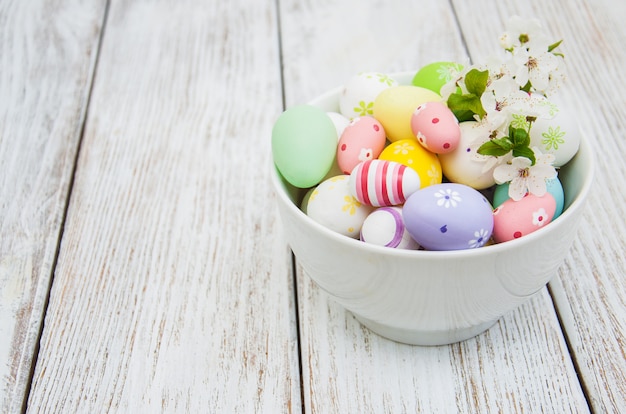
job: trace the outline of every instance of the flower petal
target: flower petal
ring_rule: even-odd
[[[502,184],[512,180],[519,175],[518,173],[518,169],[514,166],[510,164],[501,164],[494,169],[493,176],[497,184]]]
[[[515,201],[519,201],[524,197],[527,192],[527,188],[526,179],[517,177],[519,178],[512,180],[509,186],[509,191],[508,193],[510,198],[511,198]]]
[[[534,177],[538,177],[544,179],[551,179],[556,177],[557,175],[556,169],[551,165],[545,165],[537,164],[531,168],[531,175]]]
[[[544,195],[547,191],[547,187],[545,179],[539,177],[531,176],[526,179],[527,188],[529,192],[540,197]]]

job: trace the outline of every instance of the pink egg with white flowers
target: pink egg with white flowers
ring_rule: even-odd
[[[373,117],[366,116],[354,118],[346,127],[341,135],[338,143],[336,159],[339,167],[344,174],[348,174],[361,162],[377,158],[385,147],[386,137],[382,124]]]
[[[433,153],[441,154],[453,151],[459,144],[461,133],[457,119],[449,108],[443,102],[427,102],[418,106],[413,113],[411,119],[411,129],[420,144]]]
[[[521,199],[517,201],[509,199],[493,210],[494,223],[493,236],[495,242],[500,243],[515,239],[531,233],[540,229],[552,221],[556,210],[556,202],[553,196],[549,192],[540,197],[529,193]]]

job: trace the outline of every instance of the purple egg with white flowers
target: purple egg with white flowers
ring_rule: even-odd
[[[464,184],[452,183],[443,183],[425,187],[414,193],[406,200],[403,209],[403,219],[407,230],[414,240],[427,250],[458,250],[482,247],[490,239],[493,229],[493,220],[492,207],[488,200],[478,191]]]

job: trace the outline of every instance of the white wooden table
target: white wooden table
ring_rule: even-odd
[[[626,55],[626,2],[610,0],[584,1],[507,0],[441,1],[154,0],[118,1],[92,0],[4,0],[0,5],[0,404],[3,412],[87,413],[108,412],[321,413],[578,412],[615,413],[626,410]],[[270,136],[272,124],[285,107],[305,102],[362,70],[386,72],[411,70],[436,60],[479,61],[495,51],[506,20],[513,14],[539,17],[554,37],[562,39],[581,128],[599,155],[595,187],[570,254],[547,288],[480,336],[451,346],[419,347],[395,343],[371,333],[318,289],[293,261],[283,235],[269,183]]]

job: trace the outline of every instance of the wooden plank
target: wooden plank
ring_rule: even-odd
[[[74,166],[75,158],[83,124],[105,7],[105,1],[4,1],[0,6],[0,231],[0,346],[0,412],[20,412],[28,390],[32,366],[41,328]]]
[[[364,2],[344,1],[334,4],[319,4],[312,2],[280,1],[285,88],[287,106],[305,102],[336,86],[340,86],[352,76],[361,71],[379,71],[396,72],[412,70],[418,65],[447,60],[467,61],[467,53],[462,46],[462,40],[456,26],[455,16],[450,12],[447,4],[412,4],[406,1],[396,0],[390,2],[376,1]]]
[[[573,354],[592,408],[596,412],[623,412],[626,408],[626,276],[626,221],[626,181],[616,178],[626,176],[626,165],[623,159],[626,149],[624,134],[626,130],[626,81],[622,69],[626,64],[624,45],[626,34],[623,23],[626,18],[626,2],[598,1],[591,3],[580,1],[545,2],[537,0],[521,3],[515,1],[466,3],[461,1],[455,2],[469,44],[484,44],[488,38],[497,34],[500,19],[506,19],[508,13],[541,17],[544,25],[557,39],[565,39],[562,47],[568,66],[567,92],[573,97],[570,102],[571,108],[577,113],[582,132],[592,143],[598,160],[593,191],[576,239],[566,262],[549,286],[564,325]],[[494,23],[479,31],[471,29],[484,21],[484,14],[493,9],[498,10]],[[481,47],[474,50],[476,54],[485,53],[486,48]]]
[[[110,10],[66,224],[29,405],[45,412],[299,412],[301,399],[290,253],[280,238],[274,236],[279,229],[269,185],[269,131],[282,106],[277,25],[274,1],[155,1],[112,2]]]
[[[454,412],[473,413],[496,412],[534,412],[581,413],[588,412],[587,404],[580,388],[546,288],[539,295],[506,316],[485,333],[463,342],[447,346],[429,347],[409,346],[384,339],[365,328],[348,312],[315,286],[303,271],[299,279],[301,334],[303,352],[304,398],[306,412],[319,413],[364,412],[405,413],[422,412]]]
[[[534,299],[507,315],[486,333],[460,344],[431,348],[407,346],[384,339],[362,327],[349,313],[332,301],[299,268],[298,289],[303,371],[304,406],[307,412],[321,413],[350,412],[536,412],[546,410],[557,412],[587,412],[588,408],[549,296],[544,288]],[[456,28],[455,14],[446,2],[413,2],[397,0],[363,7],[361,2],[343,2],[330,10],[322,5],[283,1],[281,11],[285,76],[285,93],[288,105],[304,102],[318,94],[342,83],[359,70],[374,70],[385,72],[413,69],[436,60],[465,60],[465,53],[460,33]],[[464,30],[480,32],[492,13],[483,9],[480,23]],[[490,40],[497,47],[497,35]]]

